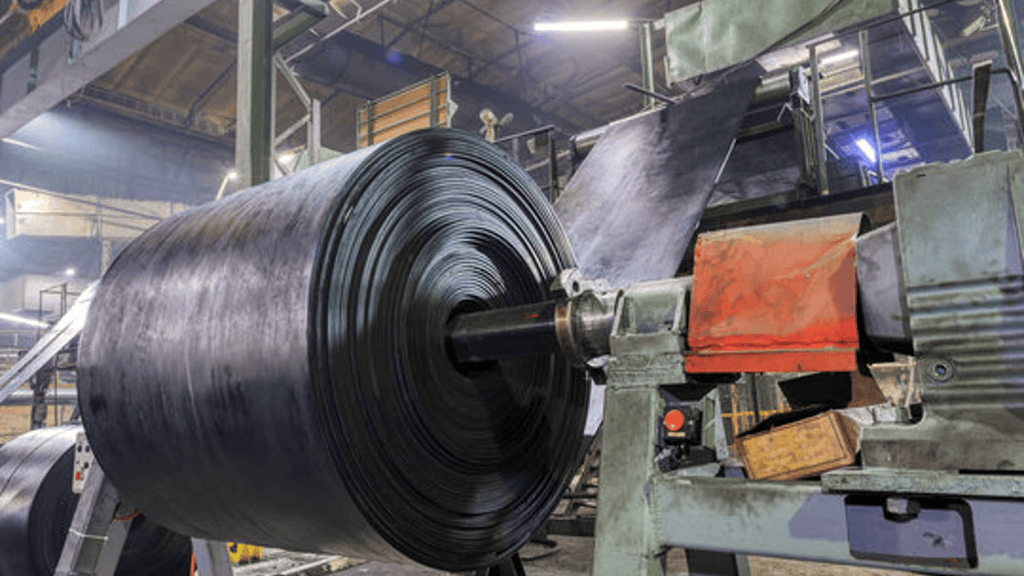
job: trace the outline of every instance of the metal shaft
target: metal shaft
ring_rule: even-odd
[[[457,363],[475,363],[505,357],[519,357],[549,354],[559,349],[555,326],[555,311],[560,302],[548,301],[540,303],[461,314],[453,318],[448,325],[448,339],[450,352]]]
[[[446,334],[450,354],[456,363],[475,363],[490,360],[550,354],[559,351],[578,364],[584,364],[589,360],[609,353],[609,340],[614,319],[614,293],[599,295],[589,291],[571,299],[549,301],[512,307],[460,314],[449,321]]]

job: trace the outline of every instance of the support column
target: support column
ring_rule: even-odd
[[[307,137],[308,165],[311,166],[320,162],[321,142],[321,101],[315,98],[311,100],[309,124],[307,128]]]
[[[270,175],[272,138],[271,113],[273,105],[270,88],[272,68],[272,0],[239,0],[237,97],[235,162],[239,180],[239,190],[269,181]]]
[[[1021,62],[1017,33],[1017,21],[1012,4],[1004,0],[996,0],[998,21],[1004,53],[1013,78],[1013,84],[1012,88],[1018,117],[1017,125],[1019,136],[1023,139],[1019,147],[1024,147],[1024,95],[1021,84],[1024,80],[1024,67]]]
[[[872,73],[869,40],[869,29],[864,29],[859,32],[859,44],[865,88],[873,134],[876,157],[876,179],[879,184],[885,181],[885,174],[878,116],[873,91],[873,78]]]
[[[227,544],[223,542],[193,538],[192,543],[196,561],[196,569],[198,576],[231,576],[232,570]]]
[[[655,92],[654,65],[654,61],[652,43],[652,37],[653,23],[648,21],[641,24],[641,55],[643,88],[649,92]],[[644,109],[651,109],[655,107],[656,102],[654,98],[648,94],[644,94]]]
[[[827,161],[828,161],[823,107],[820,86],[819,63],[817,45],[811,45],[810,50],[811,74],[810,81],[814,123],[815,141],[815,153],[817,165],[817,190],[819,195],[829,195],[829,190],[827,172]]]
[[[113,260],[115,255],[114,244],[114,240],[105,239],[101,237],[101,264],[100,275],[104,274],[109,267]]]
[[[648,502],[649,480],[655,471],[654,450],[655,429],[662,403],[656,386],[625,387],[610,381],[606,393],[602,453],[601,477],[595,538],[594,576],[617,576],[627,574],[638,576],[664,576],[665,572],[663,550],[655,540]]]

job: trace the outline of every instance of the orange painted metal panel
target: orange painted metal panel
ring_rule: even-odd
[[[851,371],[857,368],[856,353],[858,346],[855,238],[864,224],[863,214],[851,214],[832,217],[713,232],[701,235],[696,246],[693,289],[690,312],[689,341],[691,352],[686,361],[687,372],[758,372]]]

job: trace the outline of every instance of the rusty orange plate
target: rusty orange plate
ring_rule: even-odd
[[[692,301],[690,310],[689,341],[691,352],[686,361],[686,370],[691,373],[740,372],[852,371],[857,368],[856,353],[858,346],[855,238],[866,221],[860,213],[713,232],[701,235],[696,246]]]

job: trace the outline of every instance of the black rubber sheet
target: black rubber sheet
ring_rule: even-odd
[[[616,287],[624,287],[633,283],[670,277],[675,273],[700,220],[722,166],[727,159],[744,112],[748,109],[758,79],[754,66],[734,70],[708,93],[611,126],[596,144],[554,205],[573,247],[580,270],[586,278],[604,278]]]

